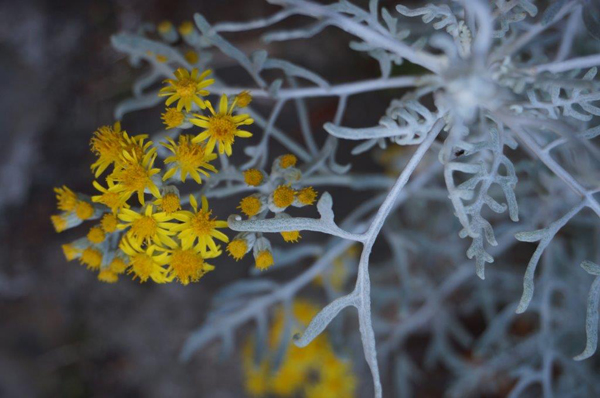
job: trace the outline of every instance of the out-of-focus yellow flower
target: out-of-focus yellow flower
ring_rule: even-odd
[[[102,126],[95,132],[90,142],[91,150],[98,158],[96,162],[92,164],[91,168],[95,173],[96,178],[100,176],[111,164],[118,166],[121,164],[123,151],[135,154],[139,159],[144,151],[146,151],[151,144],[150,142],[144,143],[148,135],[129,136],[125,131],[121,131],[121,126],[120,122],[115,122],[113,126]]]
[[[197,282],[208,272],[214,270],[214,266],[207,264],[205,260],[209,258],[213,258],[219,256],[222,252],[214,252],[210,251],[203,254],[198,251],[194,248],[183,249],[182,247],[177,247],[166,251],[170,254],[167,271],[168,271],[167,278],[171,280],[175,279],[183,285],[187,285],[191,282]]]
[[[130,153],[123,150],[122,158],[123,164],[110,175],[109,179],[117,183],[108,190],[117,193],[127,200],[136,192],[138,199],[143,206],[145,204],[144,193],[147,188],[157,199],[161,196],[158,188],[152,177],[160,172],[160,169],[153,167],[156,156],[156,148],[152,148],[141,157],[134,152]]]
[[[145,248],[143,248],[132,239],[125,237],[121,241],[119,246],[122,251],[130,257],[130,267],[128,272],[134,274],[134,280],[137,276],[141,282],[146,282],[149,278],[158,283],[167,283],[167,271],[164,267],[168,262],[168,255],[166,252],[158,253],[155,245],[150,245]]]
[[[167,107],[161,117],[165,125],[167,130],[170,129],[175,128],[179,126],[183,123],[185,119],[185,115],[179,110],[175,108],[171,107]]]
[[[55,194],[56,192],[57,207],[59,210],[69,212],[74,210],[77,204],[78,200],[77,194],[65,186],[58,188],[54,188]]]

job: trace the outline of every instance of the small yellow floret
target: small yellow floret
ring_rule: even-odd
[[[273,256],[272,255],[271,251],[267,250],[262,250],[264,251],[259,252],[256,257],[255,260],[255,267],[261,270],[265,270],[267,269],[274,264]]]
[[[180,34],[184,36],[190,35],[194,30],[194,26],[192,22],[188,21],[185,21],[180,25],[178,29]]]
[[[88,247],[82,253],[80,258],[80,262],[86,265],[90,269],[99,269],[103,258],[102,253],[94,248]]]
[[[260,213],[262,206],[261,200],[255,196],[249,196],[242,199],[238,208],[245,214],[249,217],[252,217]]]
[[[176,109],[181,110],[184,106],[189,113],[192,108],[192,102],[202,109],[206,109],[206,103],[200,98],[209,95],[209,91],[204,89],[213,83],[215,79],[206,79],[212,70],[207,70],[201,73],[197,68],[192,69],[191,73],[187,70],[183,68],[178,68],[174,73],[175,79],[166,79],[164,82],[169,84],[159,91],[159,96],[167,96],[166,105],[168,106],[177,101]]]
[[[173,30],[173,25],[170,21],[166,20],[160,22],[157,27],[158,32],[164,34],[164,33],[168,33],[172,28]]]
[[[286,242],[295,243],[301,238],[299,231],[290,231],[286,232],[281,232],[281,234],[283,238]]]
[[[165,111],[161,116],[163,122],[166,126],[166,130],[170,129],[175,128],[181,125],[185,119],[185,115],[181,111],[174,107],[167,107]]]
[[[113,214],[105,214],[102,218],[100,222],[102,228],[105,233],[111,233],[115,231],[117,227],[118,222],[117,217]]]
[[[247,242],[242,239],[234,239],[228,244],[227,248],[228,254],[232,257],[237,261],[238,261],[244,257],[248,250]]]
[[[297,159],[295,155],[291,154],[287,154],[280,157],[280,167],[284,169],[295,166],[297,162]]]
[[[237,95],[235,99],[237,107],[243,108],[247,106],[251,103],[252,99],[252,97],[248,90],[244,90]]]
[[[76,207],[78,200],[77,195],[71,190],[65,186],[58,188],[54,188],[55,194],[56,192],[57,207],[59,210],[68,212],[72,211]]]
[[[53,215],[50,217],[53,225],[56,231],[60,233],[60,232],[64,231],[67,227],[67,221],[65,218],[60,215]]]
[[[91,242],[97,244],[102,243],[105,239],[105,234],[102,228],[100,227],[92,227],[89,231],[87,235],[87,239]]]
[[[63,244],[62,247],[63,252],[67,261],[71,261],[74,259],[78,256],[80,252],[74,245],[70,244]]]
[[[184,54],[184,58],[185,58],[187,62],[193,65],[197,64],[199,60],[199,57],[197,53],[193,50],[189,50]]]
[[[263,174],[260,170],[256,169],[249,169],[243,172],[245,183],[250,186],[258,186],[262,184],[264,179],[264,175]]]
[[[111,263],[109,265],[110,270],[116,274],[120,274],[124,273],[127,268],[128,268],[129,264],[119,257],[115,257]]]
[[[273,202],[277,207],[281,208],[285,208],[289,206],[293,203],[296,193],[293,189],[286,185],[280,185],[274,190],[273,195]]]
[[[315,201],[317,196],[317,192],[311,187],[306,187],[298,191],[297,196],[299,202],[305,205],[312,205]]]
[[[171,255],[169,265],[170,277],[174,277],[183,285],[187,285],[191,282],[197,282],[208,272],[215,268],[211,265],[207,264],[202,257],[201,254],[192,249],[182,250],[184,249],[175,249]]]
[[[166,193],[160,200],[160,208],[164,213],[170,214],[180,210],[181,206],[180,199],[178,195],[174,193]]]
[[[111,270],[109,269],[105,269],[101,271],[100,271],[98,275],[98,280],[107,283],[114,283],[118,281],[118,275]]]
[[[94,209],[92,205],[89,203],[85,201],[78,201],[75,207],[75,213],[79,219],[84,220],[86,220],[92,217],[94,213]]]

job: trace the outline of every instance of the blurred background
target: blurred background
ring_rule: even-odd
[[[56,212],[53,188],[64,184],[79,192],[93,194],[89,140],[96,127],[113,123],[113,109],[119,101],[130,96],[132,81],[140,75],[110,45],[110,35],[120,31],[134,31],[144,22],[157,23],[167,18],[177,24],[192,18],[194,12],[201,12],[210,22],[247,20],[269,14],[276,9],[259,0],[178,0],[94,0],[0,1],[0,132],[4,155],[0,159],[0,247],[2,262],[0,268],[0,397],[231,397],[244,396],[238,357],[218,362],[218,346],[198,353],[190,363],[178,362],[179,351],[188,334],[202,323],[211,295],[226,282],[247,274],[248,267],[220,258],[221,270],[208,275],[200,283],[187,286],[142,284],[125,277],[115,284],[104,284],[77,262],[66,263],[60,247],[85,233],[85,226],[56,235],[48,218]],[[292,46],[268,47],[278,56],[302,63],[335,82],[378,75],[377,62],[348,51],[346,38],[335,32],[326,32],[326,40],[313,41],[309,52],[300,41]],[[365,100],[359,107],[351,103],[346,121],[373,125],[390,100],[388,93]],[[138,135],[160,127],[159,108],[151,112],[125,116],[125,129]],[[333,118],[337,102],[326,99],[312,107],[315,127]],[[237,37],[235,42],[247,53],[262,46],[257,33]],[[240,83],[235,69],[225,70],[224,80]],[[299,128],[289,121],[292,134],[299,134]],[[335,63],[326,61],[329,54],[335,54]]]

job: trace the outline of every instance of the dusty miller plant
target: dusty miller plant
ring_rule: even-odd
[[[305,164],[302,177],[315,186],[340,186],[373,192],[370,199],[356,206],[344,220],[335,220],[336,197],[324,192],[317,203],[319,218],[279,217],[244,220],[234,214],[227,219],[230,230],[261,234],[311,230],[331,237],[322,243],[301,243],[293,249],[275,250],[276,270],[316,257],[312,265],[287,282],[275,282],[268,271],[229,286],[217,295],[205,324],[190,336],[181,354],[185,360],[214,339],[221,339],[225,354],[234,348],[236,330],[252,320],[256,325],[256,353],[264,351],[269,313],[278,303],[287,308],[286,323],[294,322],[288,311],[294,297],[356,242],[361,248],[353,289],[345,295],[325,286],[330,301],[300,335],[292,336],[288,326],[278,356],[285,355],[286,342],[292,338],[299,347],[307,345],[331,324],[347,306],[356,310],[362,350],[372,376],[375,397],[383,396],[380,368],[385,364],[397,395],[408,397],[422,370],[405,348],[408,337],[424,333],[429,335],[423,368],[441,363],[455,376],[447,395],[462,397],[511,386],[509,396],[517,397],[539,384],[544,396],[598,396],[600,388],[590,358],[596,350],[600,292],[599,239],[600,193],[599,152],[594,139],[600,134],[600,82],[597,78],[599,9],[593,1],[477,0],[443,1],[411,7],[400,4],[383,8],[377,0],[358,5],[344,0],[325,5],[307,0],[268,0],[282,9],[262,20],[211,23],[198,13],[194,17],[195,29],[182,39],[201,54],[199,64],[192,65],[175,45],[177,34],[153,40],[151,24],[134,34],[124,33],[113,36],[113,47],[129,56],[133,65],[149,64],[150,70],[134,84],[133,97],[118,105],[116,116],[157,105],[161,101],[152,85],[171,76],[176,67],[204,69],[211,65],[211,53],[220,52],[236,61],[255,82],[250,87],[232,87],[221,82],[217,68],[211,94],[234,94],[247,89],[256,100],[272,106],[266,117],[250,107],[247,111],[260,129],[259,144],[245,149],[247,160],[222,164],[223,169],[201,192],[210,198],[237,195],[246,189],[234,175],[251,167],[263,168],[270,157],[270,142],[277,141]],[[263,28],[266,43],[314,39],[325,29],[339,29],[350,35],[349,47],[378,61],[381,75],[335,85],[303,66],[272,57],[263,49],[247,55],[226,38],[229,32],[243,32]],[[356,141],[352,154],[358,159],[379,148],[402,146],[399,176],[369,175],[336,162],[339,139]],[[347,126],[343,122],[348,100],[360,101],[361,94],[386,89],[398,92],[375,126]],[[320,147],[314,137],[324,132],[311,129],[308,101],[320,97],[335,97],[339,101],[334,119],[322,125],[328,139]],[[297,142],[278,127],[278,118],[287,103],[296,107],[303,143]],[[521,313],[536,315],[537,328],[522,335],[511,332]],[[518,241],[537,244],[524,271],[514,249]],[[475,336],[463,322],[466,316],[483,313],[485,332]],[[424,70],[418,75],[395,75],[395,66],[411,62]],[[277,23],[301,15],[304,26],[281,30]],[[376,241],[387,247],[374,263],[371,255]],[[390,306],[398,312],[392,317],[382,314]],[[192,126],[188,124],[173,130],[176,134]],[[586,314],[583,292],[589,291]],[[584,329],[588,342],[582,348]]]

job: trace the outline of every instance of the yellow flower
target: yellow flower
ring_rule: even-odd
[[[102,262],[103,254],[98,250],[92,247],[87,247],[89,248],[84,249],[79,259],[81,263],[87,265],[87,268],[94,270],[99,269]]]
[[[205,79],[213,71],[207,70],[200,74],[197,68],[192,69],[191,73],[183,68],[178,68],[174,73],[176,79],[167,79],[163,82],[170,84],[161,89],[158,96],[168,96],[166,103],[167,106],[178,100],[176,108],[180,111],[184,106],[189,113],[192,107],[192,101],[202,109],[206,109],[206,105],[200,97],[209,95],[209,91],[205,90],[206,87],[214,83],[214,79]]]
[[[243,172],[243,174],[245,183],[250,186],[260,186],[264,181],[264,173],[261,171],[257,169],[249,169]]]
[[[217,172],[216,168],[208,163],[216,158],[217,155],[206,150],[205,145],[192,143],[192,135],[180,135],[177,143],[169,137],[167,137],[168,143],[161,143],[175,155],[165,158],[164,164],[172,164],[170,169],[164,174],[163,181],[167,180],[180,171],[181,182],[185,182],[188,173],[198,184],[202,183],[200,173],[209,178],[209,174],[206,170]]]
[[[173,25],[170,21],[166,20],[164,20],[159,23],[157,27],[158,32],[163,34],[167,33],[173,29]]]
[[[119,256],[115,256],[109,265],[109,269],[116,274],[121,274],[125,272],[129,266],[129,265],[124,259]]]
[[[270,250],[262,250],[264,251],[259,251],[255,257],[255,267],[259,269],[260,270],[265,270],[272,266],[274,264],[274,260],[272,254]]]
[[[121,127],[120,122],[116,122],[113,127],[107,126],[100,127],[94,134],[90,142],[91,150],[98,158],[96,162],[92,164],[91,168],[95,173],[96,178],[102,174],[111,164],[120,165],[123,151],[129,152],[133,152],[140,158],[142,154],[152,143],[143,144],[148,135],[139,135],[131,137],[124,131],[121,131]]]
[[[163,196],[155,201],[154,204],[160,207],[162,211],[168,214],[171,214],[181,210],[181,205],[179,195],[175,192],[168,192],[163,194]]]
[[[67,229],[75,227],[81,224],[83,220],[78,217],[73,213],[68,213],[64,212],[58,215],[52,215],[50,218],[53,225],[55,229],[59,233]]]
[[[69,212],[74,210],[77,204],[78,200],[77,194],[65,186],[58,188],[54,188],[55,194],[56,192],[57,207],[59,210]]]
[[[118,276],[116,273],[109,269],[104,269],[99,272],[98,276],[98,280],[107,283],[116,283],[118,280]]]
[[[105,239],[105,234],[102,228],[97,226],[95,226],[90,229],[87,235],[87,239],[91,242],[95,244],[97,244],[102,243]]]
[[[238,208],[245,214],[249,217],[252,217],[258,214],[264,210],[264,205],[259,195],[252,195],[242,199]]]
[[[294,243],[298,242],[299,239],[301,239],[301,235],[300,235],[299,231],[289,231],[285,232],[281,232],[281,234],[283,238],[286,242]]]
[[[186,36],[190,34],[194,31],[194,27],[193,23],[189,21],[184,21],[179,27],[179,32],[182,36]]]
[[[279,165],[282,169],[286,169],[290,167],[294,167],[297,163],[297,159],[295,155],[291,154],[287,154],[282,156],[279,158]]]
[[[194,138],[192,142],[200,142],[208,139],[206,148],[208,152],[212,152],[217,142],[219,153],[226,153],[229,157],[232,153],[232,147],[235,137],[249,138],[253,135],[249,132],[237,129],[238,127],[252,124],[253,120],[247,114],[235,115],[235,117],[232,113],[235,107],[235,101],[229,108],[227,95],[223,94],[220,99],[219,110],[217,114],[208,100],[206,104],[213,116],[205,116],[194,113],[194,118],[190,119],[191,123],[198,126],[207,129]]]
[[[234,239],[228,244],[227,248],[228,254],[232,257],[237,261],[243,258],[249,250],[248,244],[247,244],[246,240],[242,239]]]
[[[273,191],[272,196],[272,201],[274,205],[278,208],[286,208],[290,206],[294,201],[296,193],[292,188],[287,185],[280,185]]]
[[[92,201],[96,203],[100,203],[110,208],[113,213],[115,213],[121,208],[128,208],[129,206],[127,203],[128,198],[116,192],[114,186],[116,185],[112,179],[107,179],[108,188],[106,188],[101,185],[97,181],[93,181],[93,186],[103,194],[92,196]]]
[[[173,107],[167,107],[165,111],[161,116],[163,122],[166,126],[166,130],[170,129],[175,128],[179,126],[183,123],[185,119],[185,115],[179,110]]]
[[[134,273],[134,280],[137,276],[141,282],[146,282],[149,278],[158,283],[165,283],[168,281],[166,276],[167,271],[163,266],[167,264],[168,260],[168,254],[164,252],[160,254],[156,253],[156,246],[150,245],[144,249],[133,240],[125,237],[121,240],[119,248],[130,257],[130,266],[128,273]]]
[[[72,244],[63,244],[62,247],[63,253],[67,261],[71,261],[77,258],[81,255],[82,250],[77,247],[76,245]]]
[[[241,108],[247,107],[251,102],[252,101],[252,97],[248,90],[243,90],[245,91],[240,92],[235,98],[236,105]]]
[[[139,245],[144,243],[149,244],[154,244],[158,246],[165,245],[172,248],[176,247],[177,243],[169,236],[176,234],[169,229],[177,224],[167,222],[172,219],[172,215],[162,212],[154,213],[152,204],[145,207],[143,215],[132,210],[122,208],[117,217],[125,223],[116,226],[122,230],[130,228],[127,235]]]
[[[312,205],[315,201],[317,196],[317,192],[311,187],[306,187],[299,190],[296,195],[297,203],[298,201],[300,205]]]
[[[171,227],[171,231],[178,233],[178,237],[181,241],[183,250],[192,247],[197,240],[198,242],[195,248],[203,253],[207,252],[207,247],[216,252],[219,251],[214,238],[226,243],[229,241],[228,237],[216,228],[227,228],[227,221],[219,221],[211,217],[212,212],[209,208],[207,199],[203,195],[201,200],[202,206],[199,210],[197,201],[193,195],[190,195],[190,203],[194,211],[181,211],[174,214],[174,217],[183,223]]]
[[[184,54],[184,58],[185,58],[187,62],[193,65],[198,63],[199,59],[199,57],[197,53],[193,50],[189,50]]]
[[[127,200],[136,192],[138,199],[143,206],[145,203],[144,196],[144,192],[147,188],[156,198],[160,198],[160,192],[154,181],[152,180],[152,176],[159,173],[160,169],[153,167],[156,156],[156,148],[153,148],[140,159],[136,153],[131,153],[124,151],[122,157],[123,163],[120,168],[115,170],[108,178],[117,184],[109,188],[109,191],[117,193]]]
[[[100,222],[102,229],[105,233],[111,233],[116,231],[118,222],[117,217],[113,214],[105,214],[100,221]]]
[[[168,274],[167,278],[171,280],[174,279],[178,280],[182,285],[187,285],[191,282],[197,282],[208,272],[213,271],[215,267],[205,262],[205,258],[213,258],[219,256],[222,252],[210,252],[202,254],[193,248],[185,249],[179,247],[167,251],[170,255],[169,259]]]
[[[76,204],[75,209],[75,213],[80,220],[85,220],[89,219],[94,216],[95,211],[93,206],[88,202],[83,200],[79,200]]]

